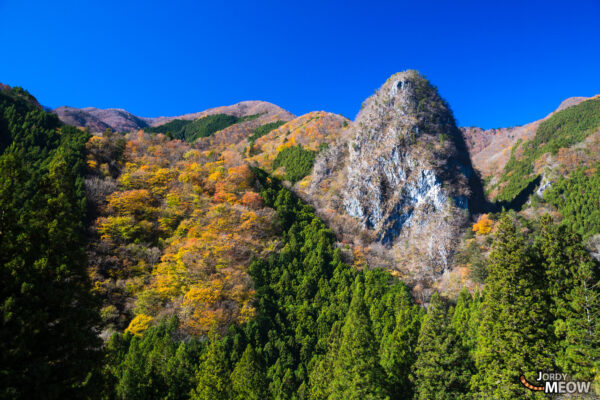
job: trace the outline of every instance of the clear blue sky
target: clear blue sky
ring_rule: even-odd
[[[394,72],[417,68],[435,84],[452,107],[460,125],[475,125],[487,128],[522,124],[544,116],[570,96],[589,96],[600,93],[600,1],[445,1],[295,1],[109,1],[44,1],[0,0],[0,82],[25,87],[46,106],[120,107],[142,116],[175,115],[256,98],[273,102],[299,115],[314,110],[326,110],[354,118],[362,102]]]

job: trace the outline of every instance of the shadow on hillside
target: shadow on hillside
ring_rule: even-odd
[[[458,160],[470,173],[468,182],[471,193],[469,200],[468,207],[470,215],[475,215],[490,212],[494,205],[487,200],[484,189],[483,182],[477,171],[473,166],[468,148],[462,132],[457,128],[454,136],[455,140],[455,144],[458,152]]]
[[[471,160],[470,155],[461,131],[456,137],[456,145],[459,152],[460,162],[473,172],[469,178],[469,183],[471,194],[469,201],[469,211],[471,215],[476,215],[484,213],[491,213],[501,212],[503,209],[508,210],[520,211],[527,202],[530,197],[541,182],[541,175],[531,182],[511,201],[505,201],[491,202],[486,195],[484,188],[483,181],[473,166]]]
[[[496,202],[491,205],[490,211],[495,212],[500,212],[503,208],[508,211],[509,210],[520,211],[534,192],[536,188],[541,182],[541,175],[527,185],[511,202],[505,201]]]

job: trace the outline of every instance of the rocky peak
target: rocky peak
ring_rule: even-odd
[[[394,75],[373,95],[363,103],[363,107],[356,119],[348,148],[347,183],[343,198],[345,210],[350,216],[358,218],[366,228],[375,230],[380,241],[385,244],[390,244],[414,223],[422,225],[432,218],[440,218],[443,213],[460,213],[458,208],[466,208],[468,195],[467,176],[470,168],[460,163],[456,143],[460,135],[448,106],[430,83],[415,71],[405,71]]]

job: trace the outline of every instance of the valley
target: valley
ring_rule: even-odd
[[[600,252],[599,176],[600,97],[567,99],[546,118],[518,127],[488,130],[457,127],[451,108],[432,83],[415,70],[393,74],[368,98],[354,120],[322,110],[297,116],[269,102],[249,101],[179,116],[146,118],[118,109],[60,107],[47,113],[27,90],[0,85],[0,247],[3,287],[2,364],[0,378],[2,398],[74,397],[112,399],[331,399],[538,398],[518,381],[522,373],[533,378],[539,370],[559,370],[600,390],[600,296],[598,259]],[[34,373],[39,377],[36,386],[19,377]],[[41,357],[31,359],[30,348],[36,348]]]

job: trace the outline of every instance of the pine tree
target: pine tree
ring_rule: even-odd
[[[309,386],[308,395],[310,400],[327,400],[330,393],[330,385],[332,381],[333,367],[335,361],[338,357],[338,351],[340,347],[342,326],[339,320],[332,327],[328,341],[328,351],[323,355],[312,358],[313,366],[309,376]]]
[[[392,333],[385,336],[382,341],[381,348],[381,363],[387,375],[387,379],[389,383],[389,391],[391,399],[410,399],[413,395],[413,386],[409,378],[411,368],[416,359],[416,348],[419,335],[421,321],[423,316],[422,308],[416,305],[412,305],[407,299],[403,298],[396,315],[396,324]]]
[[[378,347],[372,330],[370,318],[363,299],[364,291],[362,282],[357,277],[351,304],[342,329],[342,337],[338,354],[333,366],[333,376],[330,386],[329,400],[367,400],[388,399],[385,390],[384,372],[379,364],[378,355]]]
[[[255,353],[251,345],[248,345],[240,360],[236,365],[231,375],[231,384],[234,400],[261,400],[266,398],[267,394],[267,385],[265,376],[261,365],[258,361]]]
[[[14,134],[20,141],[14,141],[0,157],[0,310],[0,397],[15,398],[71,398],[82,396],[99,361],[101,341],[96,331],[99,324],[98,303],[91,293],[86,267],[84,220],[86,212],[82,188],[82,172],[83,146],[87,136],[75,128],[63,128],[61,136],[44,119],[52,119],[40,110],[30,110],[17,124],[23,131]],[[0,106],[0,126],[5,123]]]
[[[465,287],[460,293],[455,307],[451,317],[451,325],[455,332],[461,340],[464,348],[471,352],[474,350],[477,337],[476,336],[476,330],[472,328],[476,322],[472,320],[477,317],[475,309],[478,305],[469,292]]]
[[[477,372],[472,381],[472,387],[478,399],[502,399],[531,398],[535,395],[518,381],[522,373],[531,381],[539,370],[552,370],[551,354],[553,350],[552,336],[550,331],[551,319],[545,288],[544,272],[527,241],[526,237],[518,232],[514,222],[508,216],[504,216],[499,223],[497,234],[490,257],[489,274],[486,280],[484,297],[480,311],[480,320],[475,357]]]
[[[551,309],[554,319],[554,332],[560,344],[557,356],[557,365],[575,379],[592,380],[600,364],[600,299],[598,281],[598,267],[583,247],[581,238],[566,227],[554,225],[552,220],[548,215],[541,218],[540,236],[537,245],[543,259],[548,283],[548,289],[552,298]]]
[[[462,343],[453,330],[444,304],[436,292],[432,297],[421,327],[416,352],[417,359],[413,367],[412,379],[415,385],[415,399],[419,400],[442,399],[463,399],[468,391],[468,386],[471,374],[468,364],[468,354]]]
[[[196,400],[226,400],[230,399],[230,373],[227,367],[227,359],[225,353],[223,344],[219,337],[215,327],[213,327],[209,333],[209,343],[207,348],[201,358],[201,363],[196,375],[197,385],[191,394],[191,399]]]

